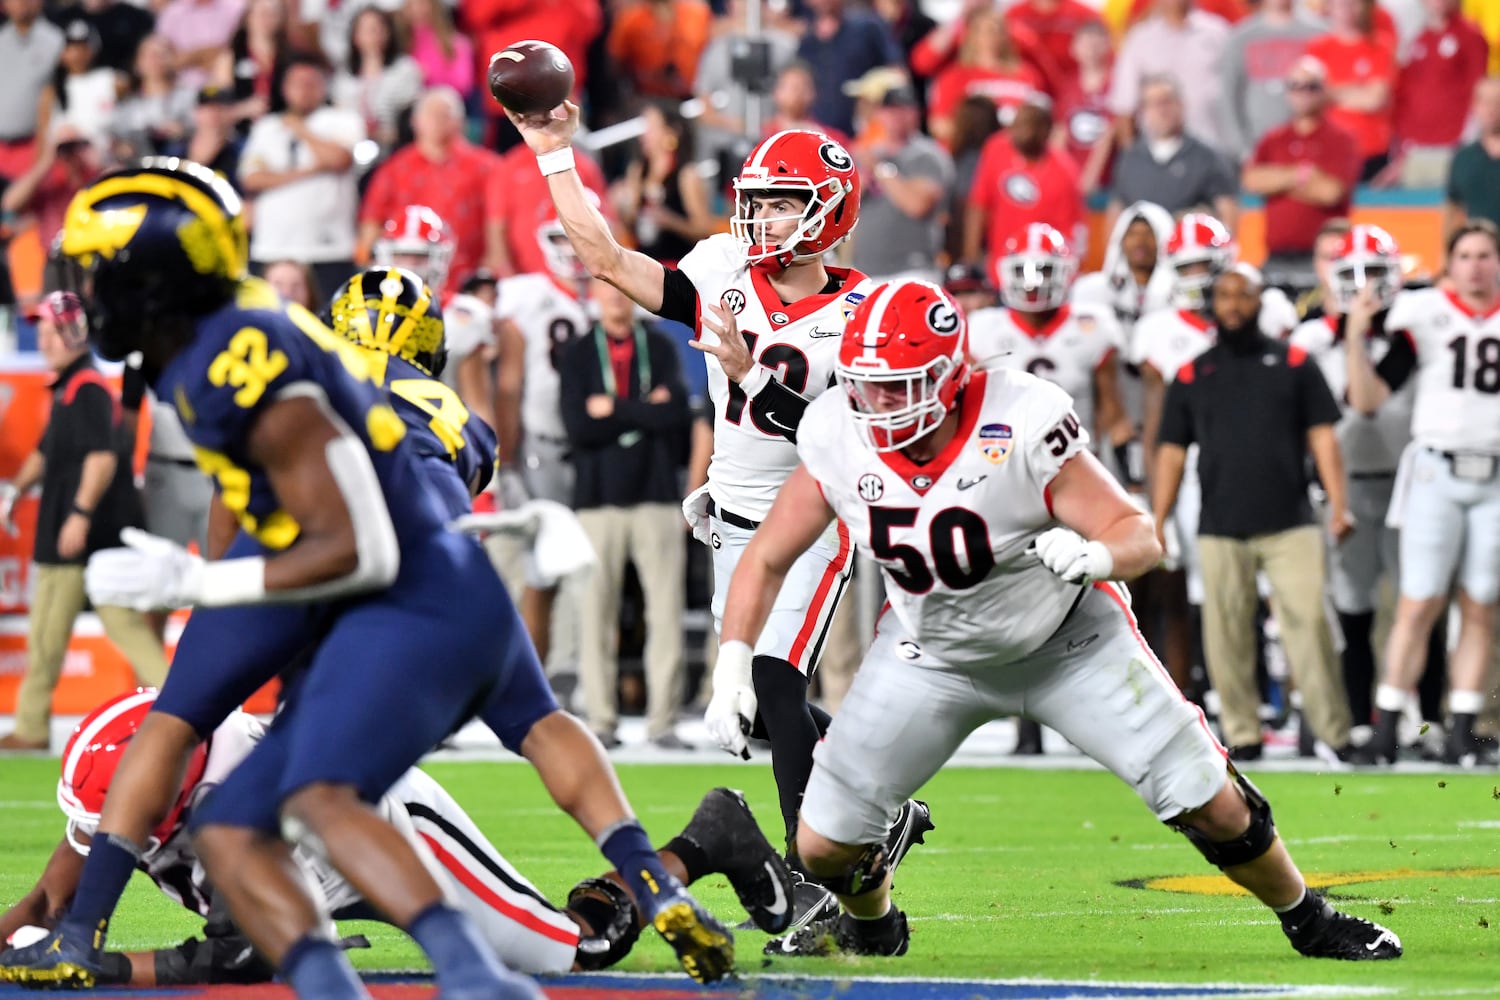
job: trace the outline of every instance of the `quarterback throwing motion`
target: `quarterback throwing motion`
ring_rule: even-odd
[[[851,689],[816,756],[798,827],[798,850],[810,872],[838,895],[845,912],[797,932],[786,952],[900,955],[909,947],[906,919],[890,900],[885,834],[902,803],[938,771],[973,729],[996,717],[1024,714],[1055,730],[1130,784],[1159,819],[1182,833],[1213,864],[1276,912],[1292,945],[1304,955],[1348,959],[1394,958],[1402,954],[1398,937],[1379,925],[1338,912],[1308,887],[1276,832],[1269,802],[1231,765],[1197,709],[1180,696],[1135,625],[1121,581],[1148,571],[1162,557],[1149,516],[1137,509],[1088,450],[1088,437],[1063,390],[1020,371],[969,371],[965,320],[950,296],[925,281],[898,281],[877,286],[855,311],[843,337],[836,371],[839,387],[811,403],[806,420],[820,432],[799,437],[800,462],[742,557],[731,582],[720,656],[748,659],[786,571],[837,517],[883,568],[891,601]]]

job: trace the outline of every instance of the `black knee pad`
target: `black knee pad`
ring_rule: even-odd
[[[1271,807],[1261,792],[1242,774],[1231,768],[1232,773],[1248,805],[1251,817],[1249,826],[1240,836],[1228,841],[1212,841],[1204,833],[1176,819],[1167,821],[1169,825],[1184,834],[1211,863],[1221,869],[1250,863],[1263,856],[1272,846],[1277,837]]]
[[[591,935],[580,935],[576,959],[579,967],[586,971],[597,971],[614,965],[628,954],[639,936],[639,923],[635,905],[626,891],[613,881],[601,878],[588,878],[577,884],[569,893],[567,908],[585,920],[594,931]]]
[[[877,890],[882,887],[890,871],[889,858],[885,843],[869,844],[859,858],[844,872],[832,877],[825,877],[810,873],[812,879],[839,896],[859,896]]]

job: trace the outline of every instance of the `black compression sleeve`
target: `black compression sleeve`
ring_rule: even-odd
[[[676,268],[668,266],[664,270],[662,305],[656,314],[664,319],[676,321],[688,326],[696,328],[699,307],[697,291],[689,278]]]
[[[1376,374],[1393,392],[1398,391],[1410,376],[1416,367],[1416,355],[1410,334],[1404,331],[1395,331],[1390,338],[1390,348],[1385,356],[1376,367]]]
[[[797,428],[810,401],[773,377],[754,398],[755,407],[764,420],[790,441],[797,442]]]

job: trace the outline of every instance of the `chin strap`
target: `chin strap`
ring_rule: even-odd
[[[793,250],[777,250],[773,253],[772,248],[759,244],[749,247],[749,255],[759,258],[750,266],[754,269],[773,274],[779,273],[787,269],[793,262],[796,256]],[[761,254],[768,254],[762,258]]]

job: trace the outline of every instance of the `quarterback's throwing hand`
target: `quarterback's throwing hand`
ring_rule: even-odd
[[[1036,538],[1033,548],[1035,553],[1044,566],[1066,582],[1087,585],[1099,580],[1108,578],[1113,569],[1113,558],[1108,548],[1100,542],[1087,540],[1070,529],[1059,527],[1048,530]]]
[[[750,758],[747,739],[758,709],[758,700],[754,691],[752,677],[753,650],[746,642],[730,641],[721,646],[713,677],[713,695],[705,714],[705,724],[710,734],[722,749],[745,760]]]

